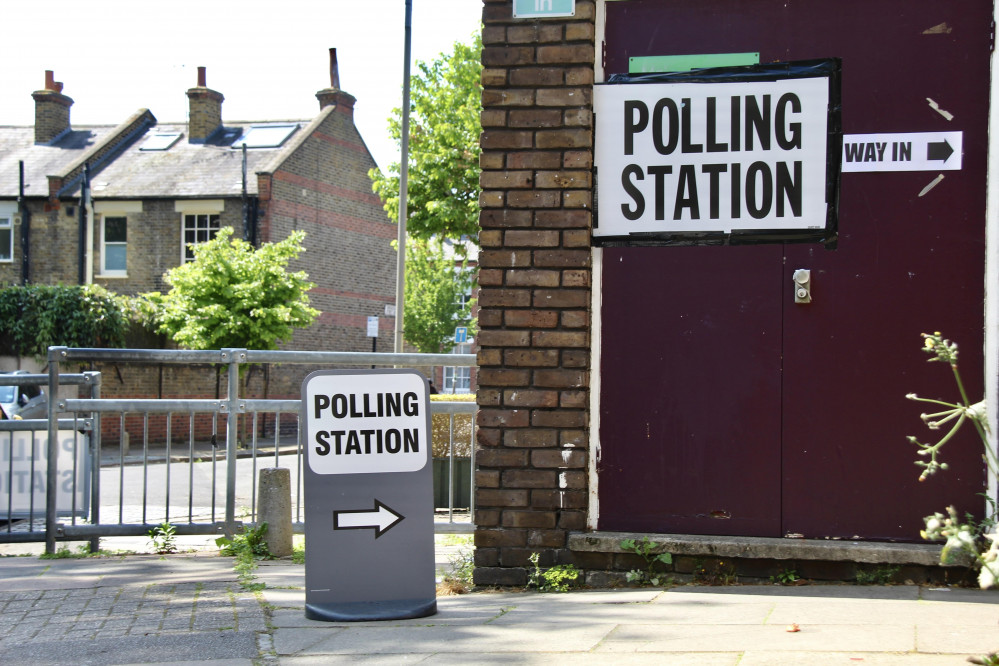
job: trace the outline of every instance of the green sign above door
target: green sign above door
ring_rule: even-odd
[[[513,18],[542,18],[575,16],[575,0],[514,0],[513,11]]]

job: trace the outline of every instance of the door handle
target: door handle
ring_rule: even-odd
[[[794,287],[794,302],[797,304],[806,304],[811,303],[811,278],[809,269],[796,269],[793,274],[792,278]]]

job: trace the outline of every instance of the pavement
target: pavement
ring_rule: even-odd
[[[186,664],[208,662],[217,665],[363,663],[528,664],[652,663],[742,666],[768,664],[962,664],[968,656],[999,650],[999,592],[911,586],[798,585],[687,586],[545,593],[517,591],[482,591],[438,598],[438,614],[414,620],[346,623],[306,620],[304,613],[304,566],[288,560],[262,561],[254,573],[263,590],[244,589],[233,569],[233,560],[209,548],[173,555],[132,554],[76,559],[41,559],[34,555],[0,557],[0,664]],[[455,537],[438,536],[436,565],[442,570],[463,547]]]

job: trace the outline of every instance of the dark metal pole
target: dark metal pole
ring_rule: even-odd
[[[396,316],[394,331],[394,353],[401,353],[403,349],[403,325],[405,281],[406,226],[408,214],[408,173],[410,98],[410,77],[412,0],[406,0],[404,54],[403,92],[401,138],[400,195],[398,219],[397,252]]]
[[[81,286],[86,283],[86,260],[87,254],[86,250],[88,239],[86,238],[87,234],[87,208],[89,207],[90,195],[90,177],[89,164],[84,164],[83,178],[81,186],[80,201],[78,218],[79,224],[78,271],[78,282]]]
[[[247,149],[245,143],[242,146],[242,190],[241,194],[242,210],[243,236],[243,240],[247,242],[253,242],[250,231],[248,198],[247,189]]]
[[[21,274],[21,282],[22,286],[28,284],[30,277],[30,226],[31,214],[26,202],[24,192],[25,188],[24,165],[24,161],[19,161],[19,183],[18,206],[21,218],[21,261],[22,265]]]

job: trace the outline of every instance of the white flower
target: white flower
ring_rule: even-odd
[[[992,561],[983,563],[982,568],[979,574],[979,584],[981,589],[989,589],[996,585],[997,579],[999,579],[999,562]]]

